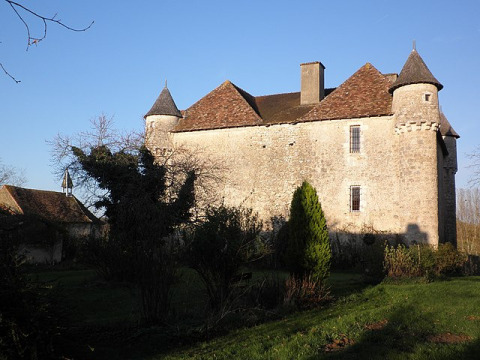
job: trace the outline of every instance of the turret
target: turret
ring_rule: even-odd
[[[146,122],[145,128],[146,144],[147,148],[156,156],[163,156],[170,150],[173,148],[172,140],[170,132],[173,130],[182,116],[175,103],[165,82],[165,86],[151,108],[144,117]]]
[[[444,87],[432,74],[417,51],[413,49],[408,58],[398,77],[389,90],[393,95],[392,108],[395,124],[395,132],[398,136],[398,150],[399,162],[398,175],[400,191],[399,205],[401,210],[399,216],[399,224],[408,224],[406,229],[401,229],[408,243],[427,243],[435,245],[444,240],[444,211],[443,158],[446,150],[439,133],[440,117],[438,97],[438,91]],[[419,193],[427,195],[420,197],[415,195]]]
[[[67,168],[64,173],[63,179],[62,182],[62,187],[63,193],[65,193],[67,197],[72,196],[73,192],[73,182]]]

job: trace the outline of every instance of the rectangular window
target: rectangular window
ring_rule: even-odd
[[[353,212],[360,211],[360,205],[361,197],[360,199],[361,194],[360,190],[360,186],[351,186],[350,189],[350,211]]]
[[[352,125],[354,126],[350,126],[350,153],[359,153],[360,151],[360,126],[358,125]]]

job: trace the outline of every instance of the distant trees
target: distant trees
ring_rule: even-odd
[[[459,250],[465,251],[469,254],[473,254],[478,255],[480,252],[480,188],[473,188],[469,189],[457,189],[457,241]]]
[[[322,281],[328,277],[330,268],[331,252],[330,244],[326,222],[316,191],[308,182],[304,181],[301,186],[296,189],[292,199],[288,224],[288,228],[289,236],[286,254],[286,262],[291,273],[297,276],[310,276],[316,281]]]
[[[5,184],[18,186],[22,186],[26,181],[23,171],[12,166],[3,164],[0,158],[0,186]]]
[[[468,154],[468,156],[471,160],[469,167],[473,169],[473,173],[470,180],[470,184],[474,186],[480,186],[480,146],[478,146],[472,153]]]

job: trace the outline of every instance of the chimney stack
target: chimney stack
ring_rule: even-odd
[[[323,99],[325,95],[324,88],[324,72],[325,66],[320,62],[301,63],[301,105],[306,105],[317,104]]]

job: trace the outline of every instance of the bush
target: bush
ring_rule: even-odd
[[[266,252],[263,241],[259,235],[262,224],[251,210],[223,206],[207,209],[205,221],[196,227],[186,238],[187,248],[186,256],[190,267],[197,271],[206,287],[212,309],[217,311],[232,299],[232,293],[235,283],[234,279],[238,274],[242,266],[263,256]]]
[[[322,304],[332,299],[331,298],[329,289],[324,282],[320,282],[311,275],[309,276],[299,277],[291,276],[286,280],[285,289],[284,304],[297,307],[301,309],[308,309]]]
[[[53,341],[59,330],[58,318],[50,299],[45,294],[41,286],[33,282],[21,272],[21,266],[23,262],[23,257],[18,256],[15,247],[11,246],[10,239],[0,239],[0,358],[13,359],[36,359],[54,357]]]
[[[289,234],[289,242],[287,247],[286,262],[291,273],[297,277],[307,277],[321,282],[328,277],[330,268],[331,254],[330,242],[324,214],[320,205],[316,191],[308,182],[304,181],[302,185],[294,192],[291,204],[290,217],[288,224]]]
[[[426,245],[414,245],[409,248],[401,244],[396,247],[386,244],[384,252],[384,269],[388,277],[398,278],[403,277],[416,277],[423,276],[429,279],[436,277],[461,273],[462,270],[467,260],[467,257],[454,248],[452,244],[447,243],[445,244],[440,244],[436,251],[432,246]]]

